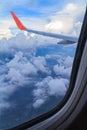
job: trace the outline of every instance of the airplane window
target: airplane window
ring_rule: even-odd
[[[59,0],[55,0],[51,1],[47,0],[34,0],[36,1],[30,0],[15,0],[13,1],[10,0],[6,1],[1,1],[0,6],[0,130],[11,128],[30,120],[51,110],[62,101],[69,87],[70,77],[71,73],[77,45],[83,19],[85,11],[86,0],[82,1],[83,0],[70,0],[72,1],[66,0],[63,1]]]

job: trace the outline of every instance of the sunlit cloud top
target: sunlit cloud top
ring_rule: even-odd
[[[31,27],[31,28],[45,31],[49,31],[59,33],[70,33],[70,31],[72,31],[73,26],[77,26],[74,23],[75,21],[77,25],[76,19],[79,23],[83,21],[82,20],[85,10],[86,4],[86,0],[82,1],[83,0],[76,0],[78,1],[72,0],[74,1],[64,0],[65,1],[57,0],[52,1],[46,0],[12,0],[9,0],[5,1],[1,1],[0,4],[0,26],[1,24],[0,31],[0,38],[5,37],[9,38],[10,37],[14,34],[19,33],[18,29],[17,29],[15,24],[11,16],[10,12],[12,9],[27,27]]]

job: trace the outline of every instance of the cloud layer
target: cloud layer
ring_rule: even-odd
[[[32,83],[33,88],[32,89],[32,96],[33,100],[32,105],[34,108],[38,108],[48,100],[52,96],[56,96],[56,97],[60,96],[64,96],[64,95],[66,92],[69,84],[69,80],[72,66],[73,61],[73,57],[68,55],[64,57],[64,48],[66,51],[66,47],[61,47],[58,45],[49,43],[49,45],[38,43],[37,42],[35,36],[34,38],[29,36],[27,37],[23,34],[19,34],[12,38],[8,39],[2,39],[0,42],[0,59],[1,57],[0,65],[1,63],[0,71],[1,69],[0,74],[1,75],[0,82],[1,85],[0,90],[0,110],[4,110],[4,108],[8,108],[12,106],[11,105],[9,101],[7,101],[13,93],[20,89],[21,92],[21,87],[25,87],[26,86],[30,87]],[[73,46],[69,47],[68,45],[67,50],[69,50],[69,48],[73,48]],[[49,41],[50,40],[46,41],[49,42]],[[29,43],[30,41],[31,43],[31,44]]]

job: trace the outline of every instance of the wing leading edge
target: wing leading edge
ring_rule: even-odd
[[[58,43],[60,44],[72,44],[78,42],[78,38],[76,37],[65,36],[65,35],[58,34],[47,32],[40,31],[28,29],[24,26],[18,18],[13,11],[11,11],[11,15],[12,15],[17,26],[20,30],[23,30],[28,32],[37,34],[50,37],[61,39],[63,39],[63,41],[61,42]]]

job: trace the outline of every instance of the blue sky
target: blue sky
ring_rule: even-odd
[[[29,25],[34,28],[36,24],[37,29],[39,29],[43,30],[47,24],[51,24],[49,23],[53,21],[53,19],[54,15],[57,21],[58,20],[61,18],[55,14],[64,15],[63,18],[68,12],[69,14],[70,15],[78,15],[76,16],[71,16],[74,20],[80,14],[80,17],[84,15],[82,14],[85,9],[86,1],[87,0],[81,1],[83,0],[62,0],[64,1],[58,0],[13,0],[8,0],[4,1],[1,1],[0,4],[0,22],[1,26],[0,33],[0,38],[2,34],[6,32],[6,35],[8,32],[10,36],[11,35],[10,32],[9,28],[14,28],[16,27],[14,23],[10,14],[11,9],[12,10],[22,19],[24,19],[24,23],[26,23],[26,25]],[[70,7],[67,5],[72,4]],[[57,31],[60,33],[63,31]],[[69,8],[73,8],[72,10]],[[55,29],[52,30],[52,31],[54,30],[55,33]],[[76,14],[75,14],[75,10],[76,12]],[[79,16],[78,19],[80,19]],[[64,11],[65,8],[65,13]],[[74,12],[71,11],[73,10]],[[27,21],[30,20],[29,22]],[[67,23],[66,21],[65,23]],[[49,30],[48,28],[47,30]],[[4,36],[6,36],[5,34]],[[75,9],[76,7],[76,10]],[[55,25],[56,27],[56,24]],[[46,32],[46,29],[45,30]]]
[[[11,0],[6,0],[8,1],[1,1],[0,4],[0,8],[1,8],[0,12],[1,12],[0,16],[4,16],[3,17],[10,14],[9,13],[10,10],[15,10],[13,11],[19,12],[24,15],[29,15],[38,16],[38,14],[44,13],[49,14],[51,11],[51,13],[57,11],[58,11],[66,5],[66,4],[70,3],[81,4],[79,5],[86,3],[86,0],[82,1],[80,0],[74,1],[76,0],[62,0],[64,1],[58,0],[52,0],[54,1],[48,0],[13,0],[15,1]]]

